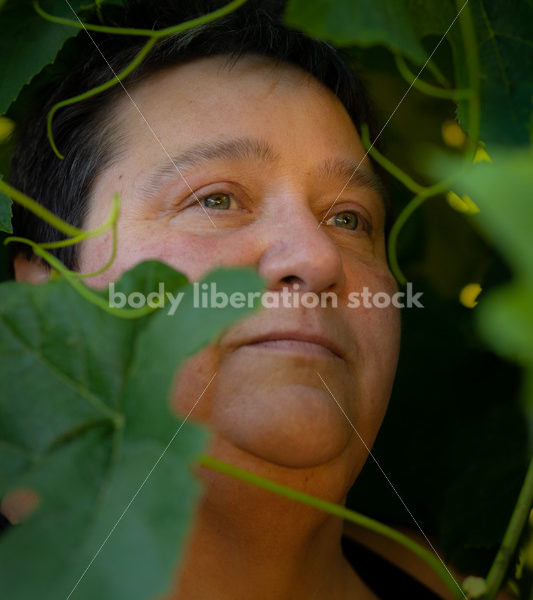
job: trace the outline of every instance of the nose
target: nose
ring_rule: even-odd
[[[269,290],[277,290],[298,283],[301,291],[318,293],[336,288],[340,288],[344,285],[345,277],[340,250],[327,233],[326,224],[319,227],[317,219],[308,206],[285,203],[270,216],[268,224],[263,224],[262,234],[263,249],[258,266],[259,273],[267,282]]]

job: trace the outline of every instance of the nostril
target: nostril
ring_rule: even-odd
[[[284,277],[281,280],[282,283],[288,284],[292,286],[297,283],[302,284],[303,283],[302,279],[296,276],[292,275]]]

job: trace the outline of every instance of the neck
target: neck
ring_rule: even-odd
[[[199,474],[204,483],[204,493],[198,507],[194,524],[181,566],[178,584],[171,600],[203,600],[210,597],[219,600],[234,600],[242,598],[292,600],[344,600],[355,595],[362,600],[375,598],[358,577],[344,557],[341,550],[342,520],[312,508],[201,467]],[[241,451],[221,440],[216,440],[210,450],[211,455],[284,484],[337,503],[343,503],[346,489],[333,490],[325,485],[324,476],[331,482],[335,474],[335,466],[330,464],[326,469],[288,469],[266,463]]]

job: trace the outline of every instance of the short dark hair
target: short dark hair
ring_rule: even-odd
[[[110,108],[123,90],[118,84],[106,92],[84,101],[61,109],[54,117],[53,128],[54,141],[65,159],[60,160],[53,152],[46,135],[46,116],[54,104],[100,85],[112,77],[110,67],[117,73],[130,63],[146,42],[146,38],[90,33],[109,65],[83,30],[77,37],[76,62],[51,82],[17,126],[17,135],[10,168],[10,183],[74,226],[81,227],[88,212],[90,195],[96,177],[120,156],[120,141]],[[373,123],[363,86],[335,48],[328,43],[316,40],[283,24],[284,0],[250,0],[232,13],[216,21],[159,41],[138,68],[123,82],[130,87],[162,69],[195,59],[227,54],[231,61],[250,53],[298,66],[334,92],[346,109],[357,129],[364,123]],[[226,4],[228,0],[125,0],[125,8],[118,10],[110,5],[104,17],[109,24],[122,27],[150,29],[162,29],[207,13]],[[59,232],[36,216],[15,204],[13,210],[13,232],[37,242],[50,242],[65,238]],[[52,251],[70,269],[78,270],[78,246],[70,246]],[[21,245],[12,244],[11,259],[22,249]],[[24,250],[31,258],[31,249],[24,245]]]

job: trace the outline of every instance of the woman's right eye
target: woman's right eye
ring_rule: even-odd
[[[227,194],[223,193],[214,193],[206,195],[200,197],[200,201],[205,208],[209,208],[219,210],[227,210],[239,208],[238,207],[237,203],[233,197]]]

